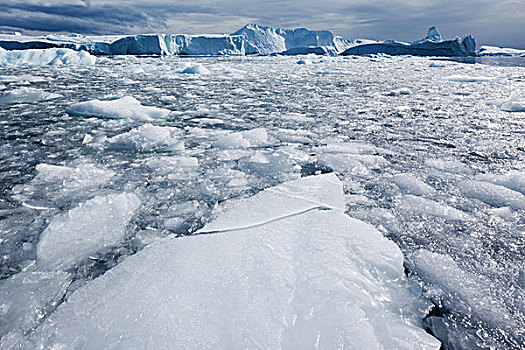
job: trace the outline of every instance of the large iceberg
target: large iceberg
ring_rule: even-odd
[[[307,49],[313,53],[320,53],[322,49],[313,50],[314,47],[325,48],[325,52],[341,52],[349,46],[349,42],[340,37],[334,35],[331,31],[321,30],[309,30],[305,28],[291,29],[285,29],[262,26],[255,24],[249,24],[232,34],[233,35],[243,35],[248,43],[246,53],[251,54],[256,53],[263,54],[278,53],[293,49],[303,52]],[[289,54],[295,51],[288,51]],[[253,51],[248,51],[250,47]]]
[[[267,190],[220,214],[216,221],[203,228],[200,235],[165,239],[128,258],[105,274],[78,289],[27,338],[17,344],[17,348],[30,349],[38,348],[113,349],[148,348],[155,349],[233,349],[250,348],[283,349],[345,348],[366,349],[400,348],[407,349],[438,349],[441,343],[418,326],[425,306],[409,292],[403,269],[403,255],[396,245],[371,226],[345,215],[342,184],[333,173],[296,180]]]
[[[391,55],[437,56],[476,56],[476,46],[475,39],[468,34],[461,38],[457,37],[451,40],[443,40],[436,27],[431,27],[428,31],[427,38],[409,43],[395,41],[391,40],[387,41],[353,46],[345,50],[341,55],[360,55],[377,54],[381,53]]]

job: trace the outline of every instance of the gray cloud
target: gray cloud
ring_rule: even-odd
[[[445,38],[468,33],[475,35],[479,43],[525,47],[525,38],[521,32],[522,22],[525,15],[525,2],[521,0],[441,0],[394,0],[387,3],[383,0],[314,0],[265,1],[247,0],[195,0],[191,2],[178,0],[140,0],[136,1],[122,0],[80,0],[76,1],[54,0],[5,0],[0,3],[0,30],[20,30],[28,33],[49,32],[78,32],[86,34],[131,34],[148,32],[191,33],[230,33],[249,22],[282,27],[306,27],[314,29],[329,29],[347,38],[363,38],[413,40],[423,37],[428,26],[437,24]]]

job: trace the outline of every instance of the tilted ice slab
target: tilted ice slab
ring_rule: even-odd
[[[525,210],[525,195],[506,187],[488,182],[480,181],[465,181],[458,184],[458,186],[462,194],[466,197],[477,199],[482,201],[490,205],[498,207],[503,207],[508,206],[517,210]]]
[[[68,113],[79,116],[108,118],[123,119],[127,118],[136,120],[149,121],[157,119],[162,119],[168,116],[170,110],[154,107],[144,106],[137,100],[130,96],[126,96],[115,100],[102,101],[97,99],[78,103],[71,105],[68,109]]]
[[[150,124],[146,124],[122,134],[117,135],[107,140],[106,144],[108,148],[129,151],[149,152],[154,151],[177,151],[184,150],[184,143],[178,139],[180,132],[178,128],[163,126],[157,126]]]
[[[219,233],[165,239],[128,258],[107,273],[74,292],[19,348],[30,349],[41,347],[109,348],[196,349],[210,348],[239,349],[243,348],[285,349],[344,348],[367,349],[399,348],[410,349],[438,349],[441,343],[418,327],[418,307],[423,307],[408,291],[403,272],[403,257],[398,247],[369,225],[349,217],[341,211],[343,200],[342,185],[332,173],[298,180],[264,191],[233,209],[237,218],[247,218],[245,222],[231,223],[232,214],[225,213],[226,219],[219,218],[208,226],[215,230],[219,227],[230,231]],[[283,203],[296,203],[287,216],[282,216]],[[254,212],[263,213],[256,221],[249,218]]]
[[[454,208],[446,204],[425,198],[412,195],[406,195],[402,197],[397,208],[406,212],[421,214],[442,218],[446,220],[472,222],[476,220],[473,217],[462,211]]]
[[[35,49],[8,51],[0,48],[0,65],[12,64],[17,65],[68,65],[92,65],[96,63],[96,57],[85,51],[76,51],[69,49],[58,48],[42,49]]]
[[[341,55],[358,55],[377,54],[381,53],[391,55],[437,56],[476,56],[476,45],[475,40],[472,36],[468,35],[461,38],[457,37],[451,40],[442,40],[435,27],[431,27],[428,32],[427,38],[409,43],[395,41],[391,40],[382,42],[365,44],[353,46],[345,50]]]
[[[99,251],[120,241],[125,233],[126,226],[134,213],[141,203],[138,197],[131,193],[123,193],[118,195],[99,196],[87,201],[65,213],[57,215],[41,235],[37,248],[37,263],[40,269],[47,270],[66,270]]]

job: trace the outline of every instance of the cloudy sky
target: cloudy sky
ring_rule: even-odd
[[[86,34],[128,34],[157,32],[194,34],[201,33],[230,33],[249,23],[255,23],[288,28],[305,27],[312,29],[329,29],[348,39],[357,38],[415,40],[425,36],[427,27],[436,24],[445,38],[468,33],[475,36],[479,44],[489,44],[525,48],[525,0],[308,0],[291,0],[285,1],[265,0],[135,0],[0,0],[0,32],[20,31],[26,34],[54,32],[74,32]]]

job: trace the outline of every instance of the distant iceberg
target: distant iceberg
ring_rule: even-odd
[[[76,34],[72,35],[50,35],[35,37],[16,35],[0,35],[0,47],[9,50],[64,48],[80,51],[86,51],[95,55],[234,55],[267,54],[286,52],[285,54],[302,54],[302,52],[310,53],[335,55],[350,46],[349,42],[327,30],[312,31],[304,28],[290,30],[249,24],[231,35],[227,34],[214,35],[156,34],[147,34],[124,36],[85,36]]]
[[[481,46],[477,54],[480,56],[525,56],[525,50],[510,48],[499,47],[491,46]]]
[[[41,66],[46,65],[93,65],[96,61],[96,57],[85,51],[76,51],[69,49],[59,48],[35,49],[8,51],[0,47],[0,66],[8,64]]]
[[[309,30],[305,28],[300,28],[291,30],[257,25],[258,24],[249,24],[232,34],[233,35],[243,35],[253,50],[245,53],[250,54],[266,54],[288,52],[287,54],[293,54],[291,50],[296,50],[297,54],[302,54],[301,51],[313,50],[310,48],[325,48],[324,51],[316,51],[308,53],[323,54],[333,52],[338,53],[350,46],[350,43],[344,39],[335,35],[331,31],[323,30]]]
[[[428,29],[427,38],[409,43],[395,41],[391,40],[387,41],[354,46],[345,50],[341,55],[363,55],[374,54],[403,55],[426,56],[476,56],[476,43],[474,38],[470,35],[466,35],[462,38],[458,37],[450,40],[443,40],[439,32],[435,26]]]

